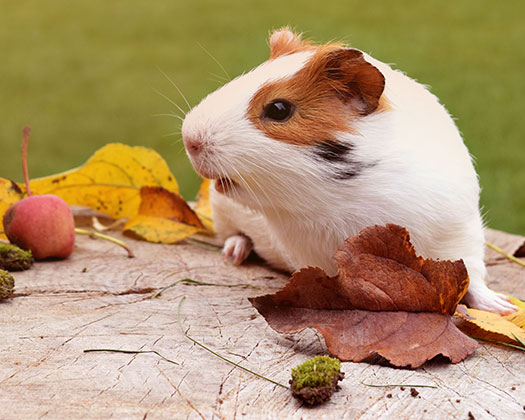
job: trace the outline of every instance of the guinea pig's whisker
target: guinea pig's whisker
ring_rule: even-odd
[[[246,191],[252,195],[252,192],[250,187],[246,181],[242,176],[237,169],[235,165],[233,165],[230,161],[226,159],[224,162],[229,167],[236,173],[237,180],[241,186],[242,185],[246,190]]]
[[[229,193],[233,196],[233,198],[237,200],[240,199],[240,194],[237,187],[240,185],[235,182],[227,175],[225,170],[223,166],[216,159],[215,163],[217,166],[221,175],[220,177],[221,181],[219,181],[225,183],[228,185],[228,189]]]
[[[227,79],[226,78],[215,73],[210,73],[210,77],[211,76],[215,77],[218,81],[226,82],[229,80]]]
[[[241,175],[237,169],[235,169],[239,177],[243,180],[254,199],[254,200],[258,201],[260,208],[261,206],[261,211],[264,211],[262,204],[258,196],[254,190],[253,186],[249,184],[247,180]],[[264,190],[254,176],[252,179],[253,183],[255,183],[259,191],[266,195],[264,191]]]
[[[194,166],[195,171],[196,169],[196,172],[200,174],[202,169],[203,161],[201,160],[197,162],[196,167],[195,167],[195,163],[193,164]]]
[[[207,80],[215,83],[219,85],[222,85],[226,82],[223,80],[218,79],[211,77],[207,79]]]
[[[192,107],[186,97],[178,86],[166,73],[159,68],[158,69],[163,75],[175,88],[183,99],[187,106],[188,106],[188,110],[191,110]],[[182,112],[185,114],[186,114],[184,111]]]
[[[220,180],[228,180],[229,178],[226,174],[226,172],[220,161],[215,157],[213,155],[208,158],[210,159],[212,167],[217,168],[217,171],[219,175],[218,178]]]
[[[228,82],[228,78],[227,80],[225,77],[218,75],[215,73],[211,73],[209,74],[215,78],[216,79],[210,79],[215,81],[225,83],[223,82]]]
[[[226,81],[231,81],[232,78],[231,77],[224,67],[218,60],[218,59],[211,54],[203,45],[198,42],[197,41],[197,45],[216,63],[226,76],[227,77]]]
[[[156,117],[165,116],[167,117],[176,118],[182,121],[184,121],[184,118],[176,114],[166,113],[162,114],[154,114],[151,116]]]
[[[253,199],[259,207],[261,212],[266,219],[267,216],[266,210],[261,201],[259,197],[256,193],[253,188],[239,172],[234,166],[234,169],[236,173],[242,183]],[[272,201],[263,187],[260,184],[254,176],[252,179],[255,184],[260,192],[265,195],[265,196],[275,212],[275,214],[279,214],[278,213],[273,200]]]
[[[234,166],[232,166],[233,169],[236,173],[239,180],[248,192],[257,203],[261,210],[264,214],[264,209],[259,199],[253,190],[253,189],[246,180]]]
[[[254,176],[253,180],[257,185],[260,191],[264,194],[271,206],[273,210],[274,215],[277,215],[278,217],[279,222],[282,227],[282,219],[280,213],[277,209],[275,205],[275,200],[274,200],[270,197],[269,196],[266,190],[260,184]],[[266,218],[267,218],[266,212],[263,209],[262,211]],[[277,183],[271,183],[274,185]]]
[[[268,167],[262,166],[257,162],[248,158],[246,160],[249,164],[250,168],[254,167],[260,171],[264,175],[266,180],[266,184],[272,185],[272,188],[280,184],[275,179],[275,175]],[[257,184],[259,190],[268,198],[270,203],[273,205],[274,201],[273,199],[271,200],[267,193],[265,188],[260,184],[256,177],[253,177],[253,181]]]
[[[176,103],[168,97],[159,91],[155,89],[154,90],[154,91],[165,99],[174,106],[185,116],[186,114],[186,112]]]
[[[181,135],[181,132],[179,131],[175,132],[169,133],[163,135],[162,137],[169,137],[177,135]]]
[[[245,158],[245,159],[249,164],[250,167],[255,167],[261,171],[262,172],[271,176],[273,173],[270,169],[264,166],[261,166],[256,160],[252,160],[248,157]]]
[[[261,166],[258,162],[246,156],[243,157],[249,165],[250,168],[255,167],[261,171],[265,176],[265,185],[272,185],[273,193],[277,192],[277,189],[280,184],[280,179],[275,177],[275,173],[265,166]],[[272,199],[268,194],[266,189],[262,187],[256,177],[252,177],[253,182],[257,185],[258,189],[267,199],[272,208],[275,217],[276,216],[279,223],[284,228],[284,224],[281,213],[283,213],[277,209],[275,205],[275,199]],[[263,208],[257,195],[253,191],[251,188],[253,198],[257,200],[261,208],[261,211],[266,218],[267,218],[266,212]],[[298,196],[298,200],[302,199]]]
[[[227,175],[223,165],[220,163],[218,159],[215,159],[215,163],[219,168],[219,172],[222,174],[221,179],[224,180],[223,182],[227,183],[229,187],[230,192],[238,197],[240,195],[239,194],[236,188],[235,189],[236,185],[231,178]]]

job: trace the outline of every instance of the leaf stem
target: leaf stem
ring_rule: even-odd
[[[512,334],[515,340],[520,343],[523,347],[524,351],[525,349],[525,341],[524,341],[514,334]]]
[[[177,365],[179,365],[179,363],[167,358],[158,352],[154,350],[131,350],[111,349],[102,348],[100,349],[87,349],[83,350],[84,353],[93,352],[113,352],[117,353],[136,354],[151,353],[155,354],[164,360],[170,363]]]
[[[525,267],[525,262],[522,261],[514,256],[507,253],[497,246],[493,244],[490,242],[486,241],[486,245],[490,248],[499,253],[508,259],[518,264],[523,267]]]
[[[31,196],[31,192],[30,188],[28,170],[27,160],[28,148],[28,144],[30,132],[30,126],[24,126],[22,132],[23,130],[22,149],[22,163],[24,179],[26,188],[26,192],[27,196]]]
[[[184,336],[194,343],[222,360],[235,366],[247,372],[267,381],[284,388],[289,390],[289,387],[278,382],[253,371],[244,367],[239,364],[232,361],[212,350],[203,344],[194,339],[185,332],[182,325],[180,315],[180,309],[182,304],[185,299],[184,295],[180,300],[178,305],[177,316],[180,329]]]
[[[97,232],[91,231],[84,229],[79,228],[75,228],[75,233],[88,236],[92,238],[97,238],[101,239],[106,240],[122,247],[128,252],[128,258],[134,258],[135,256],[133,252],[129,246],[124,242],[114,237]]]

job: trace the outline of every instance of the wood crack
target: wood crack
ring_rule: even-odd
[[[85,294],[91,297],[102,296],[119,296],[139,294],[151,294],[155,292],[158,288],[150,287],[144,287],[142,288],[132,288],[128,289],[118,292],[84,289],[85,290],[69,289],[61,289],[53,290],[35,289],[30,291],[24,292],[15,292],[13,296],[14,298],[21,297],[35,296],[36,295],[47,296],[77,294]]]

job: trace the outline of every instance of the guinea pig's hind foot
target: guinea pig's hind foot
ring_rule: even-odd
[[[501,315],[507,315],[519,310],[516,306],[511,303],[508,297],[493,291],[484,285],[484,287],[473,289],[470,287],[463,299],[463,302],[468,306],[472,308],[492,312]]]
[[[253,244],[250,238],[246,236],[242,235],[234,235],[226,239],[223,249],[223,253],[225,261],[231,260],[234,265],[239,265],[243,263],[249,255],[253,248]]]

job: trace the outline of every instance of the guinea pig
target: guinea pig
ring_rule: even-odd
[[[510,313],[517,309],[507,298],[490,290],[483,281],[487,274],[484,262],[485,239],[479,205],[480,188],[471,157],[452,118],[434,95],[423,86],[402,73],[358,50],[336,43],[318,45],[285,28],[270,34],[270,58],[251,71],[236,78],[209,95],[186,115],[182,127],[183,142],[194,169],[202,176],[211,180],[210,195],[214,225],[217,233],[224,241],[224,256],[239,265],[253,250],[274,267],[291,272],[306,266],[317,266],[334,276],[336,269],[332,256],[345,239],[358,233],[367,226],[393,223],[407,228],[417,252],[424,257],[447,260],[463,259],[471,282],[463,301],[469,306],[502,314]]]

